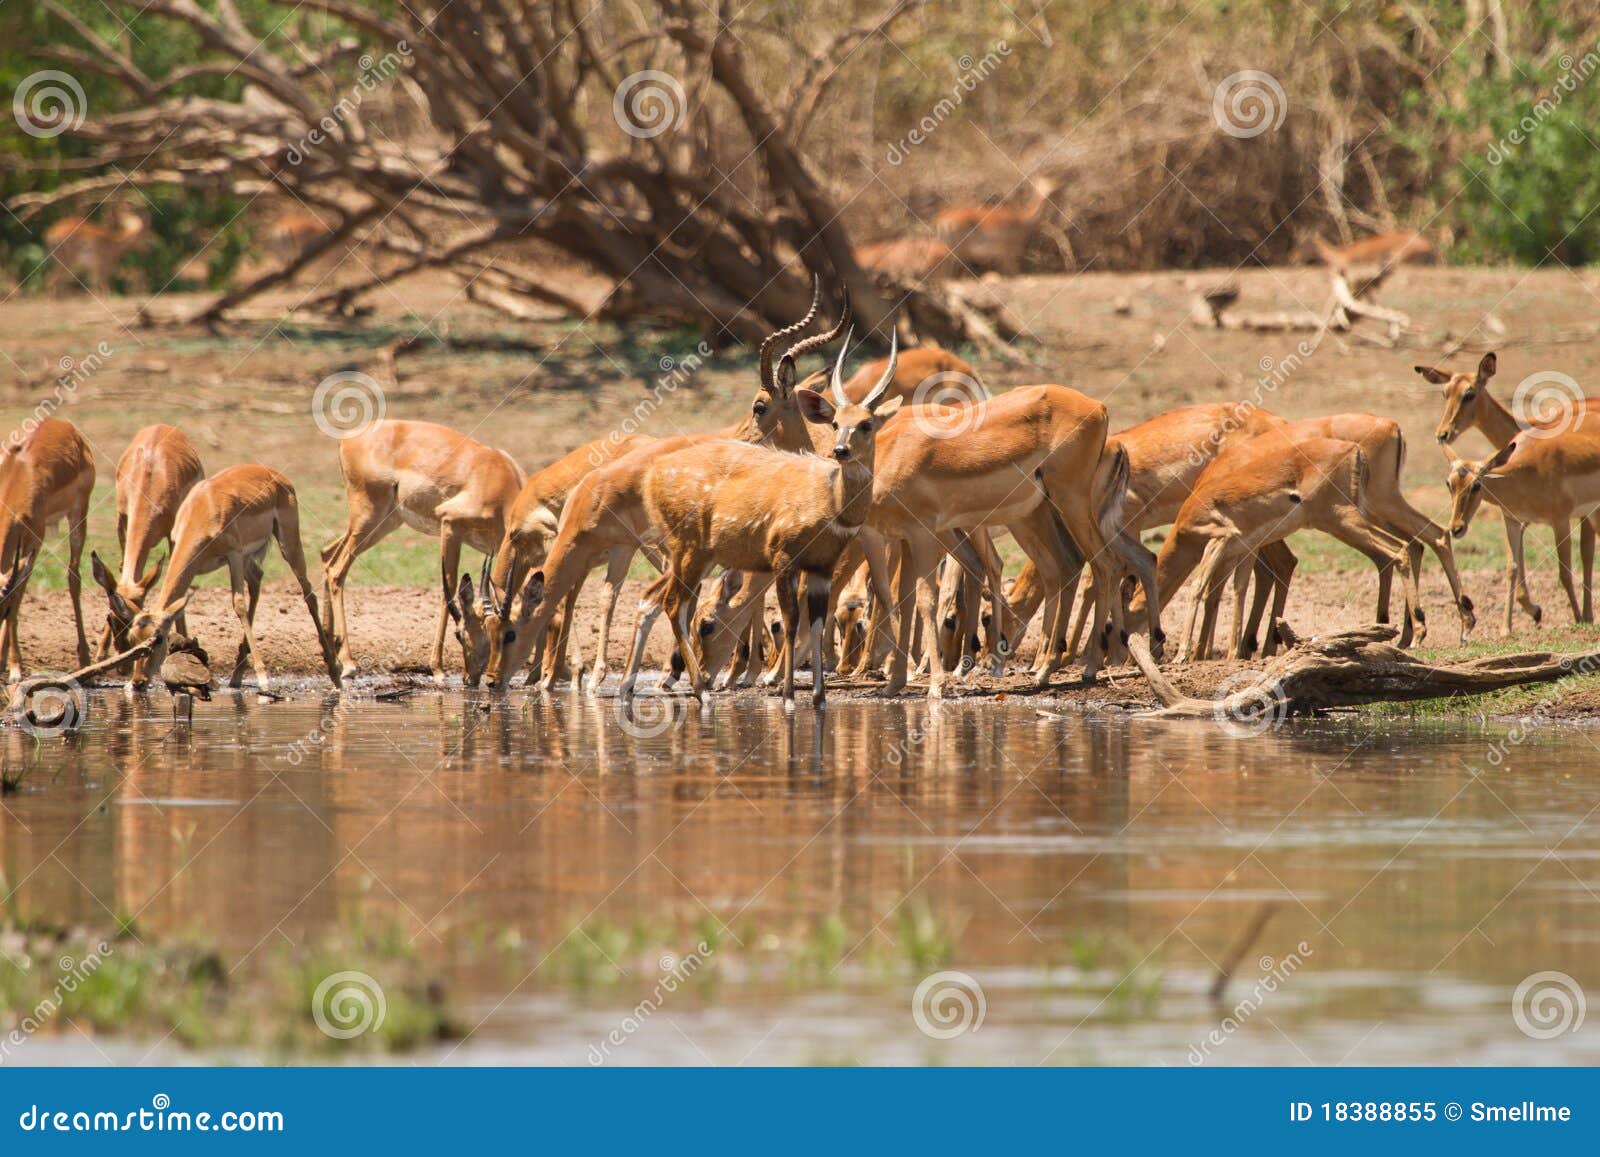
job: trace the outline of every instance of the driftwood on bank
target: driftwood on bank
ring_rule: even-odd
[[[1273,660],[1253,683],[1219,699],[1202,699],[1183,694],[1158,669],[1143,638],[1130,638],[1129,651],[1163,706],[1152,714],[1167,718],[1230,718],[1242,720],[1317,714],[1331,708],[1482,693],[1520,685],[1554,681],[1568,675],[1600,670],[1600,652],[1565,655],[1541,652],[1494,656],[1443,665],[1428,664],[1389,644],[1397,632],[1391,627],[1374,627],[1295,642],[1289,651]],[[1294,637],[1281,622],[1278,628],[1289,640]]]
[[[1406,313],[1378,305],[1366,299],[1382,285],[1395,267],[1388,265],[1366,274],[1357,274],[1341,269],[1332,270],[1328,302],[1321,312],[1309,310],[1237,311],[1232,308],[1241,296],[1238,286],[1230,282],[1205,290],[1191,307],[1191,318],[1196,324],[1209,328],[1258,332],[1316,332],[1313,351],[1330,331],[1351,332],[1358,321],[1364,318],[1384,323],[1387,328],[1387,339],[1372,339],[1392,347],[1411,322]]]

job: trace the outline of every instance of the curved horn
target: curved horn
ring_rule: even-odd
[[[847,332],[831,374],[831,391],[836,406],[843,406],[850,403],[843,389],[842,367],[845,361],[853,333],[853,328]]]
[[[860,405],[870,411],[877,405],[894,379],[898,362],[898,336],[897,327],[891,326],[891,347],[887,366],[882,376]]]
[[[795,364],[800,356],[821,348],[835,340],[844,332],[852,317],[851,303],[847,291],[843,294],[843,304],[839,319],[832,329],[824,333],[805,338],[789,348],[779,359],[780,365],[784,360]]]
[[[815,318],[820,308],[821,296],[820,276],[813,276],[813,299],[811,307],[803,318],[798,322],[775,331],[762,342],[759,348],[759,372],[761,384],[770,388],[773,384],[773,355],[778,346],[790,338],[804,332]]]
[[[493,592],[491,574],[493,554],[485,557],[480,574],[480,605],[485,612],[493,608]]]
[[[512,605],[517,589],[518,576],[517,559],[514,554],[511,566],[508,571],[507,580],[502,602],[501,619],[510,619]]]

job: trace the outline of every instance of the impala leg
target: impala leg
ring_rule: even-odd
[[[72,605],[76,635],[78,665],[85,668],[91,661],[82,608],[81,558],[87,535],[87,498],[71,517],[69,531],[69,558],[66,577]]]
[[[17,590],[0,623],[0,655],[6,659],[8,666],[8,682],[15,683],[22,679],[22,664],[19,640],[19,626],[20,608],[26,589],[25,578]]]
[[[811,652],[813,668],[813,689],[812,698],[814,707],[821,708],[825,706],[826,670],[823,653],[825,628],[827,623],[831,591],[831,576],[825,572],[810,572],[805,575],[807,616],[809,621]]]
[[[1508,550],[1507,577],[1506,633],[1510,634],[1512,627],[1512,600],[1518,602],[1532,618],[1536,627],[1542,625],[1542,610],[1533,602],[1526,580],[1524,549],[1525,524],[1506,518],[1504,524]]]
[[[1594,515],[1581,520],[1580,539],[1580,548],[1583,571],[1583,622],[1588,623],[1594,622],[1592,599],[1594,560],[1595,554],[1596,532]]]
[[[1575,589],[1572,562],[1571,523],[1567,520],[1563,520],[1553,525],[1557,552],[1558,572],[1561,584],[1569,600],[1569,605],[1576,623],[1582,623],[1582,608]]]
[[[442,580],[439,609],[434,640],[430,658],[430,668],[436,682],[445,679],[443,663],[444,642],[449,625],[448,605],[442,592],[454,589],[459,576],[459,569],[462,541],[460,533],[449,518],[441,522],[440,539],[440,567]]]
[[[625,701],[632,699],[638,674],[642,666],[650,632],[662,610],[662,603],[667,587],[667,582],[659,582],[646,591],[638,609],[633,646],[624,673],[619,695]]]
[[[260,554],[252,557],[230,556],[228,562],[233,606],[241,625],[242,637],[228,682],[229,687],[235,689],[241,688],[247,663],[254,667],[260,692],[266,694],[270,685],[253,636],[253,620],[258,600],[262,574]]]
[[[608,554],[605,580],[606,593],[591,683],[591,688],[597,688],[606,678],[610,631],[614,615],[631,562],[633,551],[625,547],[615,547]]]
[[[783,625],[783,637],[780,649],[782,666],[782,694],[786,710],[792,710],[794,697],[794,646],[797,630],[799,613],[798,600],[798,573],[786,568],[775,574],[776,594]]]
[[[1249,589],[1249,583],[1254,564],[1251,559],[1241,561],[1235,568],[1232,575],[1234,598],[1233,614],[1229,642],[1229,656],[1236,659],[1243,657],[1243,627],[1246,615],[1245,604]],[[1253,639],[1250,647],[1253,651]]]

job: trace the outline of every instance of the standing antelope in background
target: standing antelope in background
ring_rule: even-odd
[[[122,553],[120,571],[115,578],[96,553],[91,553],[92,575],[108,596],[109,615],[96,652],[96,661],[127,648],[127,630],[159,576],[163,562],[158,560],[148,571],[144,570],[147,559],[159,543],[166,539],[170,558],[172,529],[183,500],[204,475],[201,459],[189,438],[176,426],[157,424],[140,429],[118,461],[116,477],[117,535]],[[177,622],[180,633],[188,632],[182,615]]]
[[[90,664],[81,603],[81,554],[86,537],[88,507],[95,480],[94,458],[86,440],[70,421],[49,417],[21,439],[0,444],[0,656],[7,659],[10,682],[21,679],[20,612],[28,581],[47,532],[63,518],[67,521],[69,553],[66,575],[74,613],[79,666]]]
[[[117,211],[114,227],[108,228],[79,217],[69,217],[58,220],[45,231],[44,240],[56,265],[49,278],[51,293],[59,292],[69,277],[91,292],[107,290],[122,258],[144,234],[148,227],[145,217],[135,210],[124,206]]]
[[[902,405],[900,399],[883,400],[897,363],[898,340],[891,330],[891,350],[885,374],[858,405],[845,396],[841,371],[851,341],[848,332],[832,373],[832,399],[806,388],[795,389],[795,401],[807,422],[830,426],[834,433],[831,461],[727,441],[714,441],[657,457],[645,475],[643,488],[648,517],[661,534],[668,564],[658,598],[668,617],[696,693],[705,693],[705,674],[693,645],[692,614],[703,574],[713,563],[744,571],[773,573],[784,630],[783,699],[793,705],[795,642],[800,620],[799,583],[804,575],[812,660],[814,705],[825,704],[825,670],[821,643],[834,569],[844,551],[860,531],[871,505],[876,429]],[[636,646],[626,690],[636,673],[640,647]]]
[[[1027,249],[1051,205],[1051,199],[1060,188],[1060,181],[1035,180],[1035,198],[1022,209],[1005,206],[965,205],[943,210],[934,217],[934,224],[939,237],[954,253],[958,260],[972,268],[991,270],[1009,276],[1018,272]]]
[[[1519,436],[1483,462],[1462,461],[1445,450],[1449,465],[1447,480],[1452,499],[1451,533],[1458,539],[1466,534],[1473,516],[1485,497],[1504,510],[1508,542],[1507,601],[1516,598],[1538,626],[1542,620],[1542,609],[1533,603],[1527,586],[1524,553],[1524,529],[1528,523],[1549,524],[1555,532],[1559,578],[1577,624],[1585,621],[1574,585],[1571,564],[1571,520],[1591,517],[1600,507],[1600,429],[1587,426],[1552,436]]]
[[[1437,260],[1436,249],[1424,234],[1409,230],[1393,230],[1363,238],[1347,245],[1334,246],[1319,236],[1312,237],[1305,248],[1309,257],[1338,270],[1367,267],[1389,267],[1407,262],[1427,263]]]
[[[491,555],[505,534],[505,519],[524,483],[523,472],[507,453],[484,445],[452,429],[433,423],[385,419],[340,442],[339,457],[350,512],[343,533],[321,549],[329,617],[327,632],[335,644],[342,673],[354,672],[344,605],[345,582],[356,559],[402,524],[439,538],[443,596],[429,665],[435,678],[443,678],[443,644],[453,605],[463,544]]]
[[[264,248],[277,267],[282,268],[297,260],[312,245],[320,241],[332,231],[329,225],[314,215],[303,212],[287,212],[275,219],[266,232]]]
[[[1580,411],[1570,415],[1559,415],[1549,422],[1523,422],[1490,392],[1489,383],[1497,370],[1497,355],[1493,352],[1485,353],[1474,373],[1453,373],[1438,367],[1414,366],[1414,371],[1432,384],[1441,385],[1446,405],[1435,435],[1441,446],[1450,447],[1466,431],[1477,428],[1496,450],[1507,446],[1526,429],[1539,426],[1550,427],[1571,417],[1575,426],[1585,426],[1590,399],[1569,399]],[[1593,622],[1593,577],[1597,523],[1595,514],[1582,516],[1580,546],[1583,570],[1583,593],[1580,622]],[[1509,635],[1513,623],[1515,556],[1521,552],[1520,539],[1525,530],[1508,514],[1504,526],[1508,548],[1507,586],[1504,613],[1504,630]],[[1446,460],[1453,463],[1456,456],[1446,451]],[[1564,535],[1556,527],[1558,540]]]
[[[242,628],[242,639],[228,685],[240,687],[247,658],[253,666],[261,694],[268,693],[268,676],[252,631],[263,574],[261,564],[269,544],[274,541],[294,574],[313,624],[329,675],[336,688],[341,685],[339,664],[319,614],[316,596],[307,575],[299,530],[297,496],[291,483],[277,471],[258,464],[229,467],[194,486],[178,511],[172,533],[174,549],[155,603],[138,611],[127,630],[130,645],[150,644],[149,650],[135,659],[131,683],[138,688],[159,677],[170,646],[173,625],[188,603],[189,589],[196,577],[227,566],[232,590],[232,602]]]

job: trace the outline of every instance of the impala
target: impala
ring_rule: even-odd
[[[298,503],[293,485],[278,471],[257,464],[229,467],[194,486],[180,507],[173,528],[174,549],[153,607],[147,606],[134,616],[127,635],[132,645],[149,644],[148,650],[135,659],[132,686],[141,687],[158,678],[170,646],[174,622],[185,609],[194,578],[226,566],[229,572],[233,606],[242,627],[242,639],[228,685],[240,687],[247,658],[253,666],[260,693],[268,693],[268,676],[252,631],[263,573],[261,564],[269,544],[275,541],[296,579],[314,627],[329,675],[336,688],[341,685],[340,665],[319,614],[316,596],[308,578],[299,531]]]
[[[65,278],[71,277],[90,292],[107,290],[122,258],[143,236],[149,226],[143,215],[127,206],[117,211],[114,227],[107,228],[79,217],[69,217],[58,220],[45,231],[44,241],[56,266],[50,278],[52,292],[59,291]]]
[[[441,575],[444,590],[430,662],[434,678],[443,678],[443,644],[451,612],[450,592],[456,589],[462,547],[466,545],[490,555],[504,537],[506,516],[524,483],[523,473],[509,455],[444,426],[426,422],[381,420],[362,432],[341,441],[338,454],[350,512],[342,535],[323,547],[324,583],[330,618],[326,631],[336,646],[343,673],[354,671],[344,607],[344,586],[355,560],[402,524],[439,538]]]
[[[1542,620],[1542,610],[1533,603],[1527,586],[1524,556],[1524,527],[1529,523],[1543,523],[1554,527],[1560,580],[1576,622],[1584,622],[1571,570],[1571,520],[1588,517],[1600,509],[1600,435],[1586,427],[1547,437],[1527,436],[1512,440],[1484,462],[1463,461],[1445,452],[1450,464],[1447,480],[1452,499],[1451,534],[1463,537],[1484,497],[1504,510],[1510,558],[1507,571],[1508,600],[1514,596],[1538,625]]]
[[[1185,634],[1193,642],[1189,657],[1208,656],[1223,584],[1240,565],[1300,529],[1318,529],[1369,555],[1387,557],[1400,570],[1407,617],[1412,613],[1410,565],[1402,540],[1381,528],[1367,516],[1362,505],[1369,472],[1366,455],[1356,443],[1334,439],[1296,437],[1285,431],[1270,431],[1221,451],[1199,479],[1178,513],[1157,561],[1157,588],[1166,593],[1176,590],[1196,567],[1203,567]],[[1193,625],[1202,611],[1204,616],[1197,634]],[[1236,621],[1234,651],[1238,650]]]
[[[899,633],[885,693],[894,693],[905,687],[912,632],[919,620],[930,646],[938,638],[936,569],[942,555],[962,548],[952,532],[996,525],[1008,527],[1039,570],[1052,600],[1052,618],[1065,619],[1061,598],[1069,602],[1085,560],[1089,562],[1104,630],[1096,630],[1084,674],[1091,680],[1102,664],[1112,625],[1121,615],[1110,599],[1113,559],[1119,559],[1141,576],[1153,596],[1153,557],[1116,535],[1121,503],[1102,499],[1126,489],[1126,454],[1106,454],[1106,408],[1066,387],[1047,385],[1015,389],[978,405],[963,434],[943,436],[948,413],[918,415],[919,406],[904,411],[878,435],[872,500],[865,524],[885,541],[903,544],[906,554],[893,600]],[[739,625],[723,623],[730,630],[702,629],[712,669],[725,660]],[[1041,651],[1034,678],[1042,685],[1057,668],[1054,654]],[[1161,639],[1158,601],[1148,599],[1152,646],[1159,649]],[[942,696],[945,671],[935,662],[930,676],[929,696]],[[877,640],[890,600],[874,608],[873,639]],[[1062,622],[1046,624],[1050,638],[1063,632]]]
[[[1414,366],[1414,370],[1426,380],[1442,387],[1445,407],[1435,435],[1442,446],[1450,446],[1465,432],[1476,427],[1496,449],[1506,446],[1529,427],[1550,426],[1553,422],[1522,422],[1490,392],[1489,382],[1498,369],[1496,353],[1485,353],[1474,373],[1453,373],[1438,367]],[[1580,545],[1583,569],[1583,596],[1580,622],[1593,622],[1593,576],[1597,523],[1596,516],[1582,517]],[[1504,526],[1508,544],[1508,571],[1503,628],[1508,635],[1512,630],[1514,598],[1511,555],[1519,548],[1512,546],[1513,534],[1520,540],[1523,530],[1508,517]],[[1589,399],[1571,399],[1571,404],[1582,409],[1574,415],[1577,425],[1584,426],[1587,415]],[[1455,456],[1447,451],[1446,460],[1455,461]],[[1568,415],[1559,415],[1554,422],[1564,421]],[[1551,526],[1560,538],[1562,529]]]
[[[544,564],[567,500],[578,483],[592,471],[657,441],[652,437],[637,434],[596,440],[573,450],[529,478],[510,508],[504,536],[493,554],[493,566],[483,581],[483,607],[473,609],[470,597],[462,600],[461,615],[477,619],[486,642],[490,629],[487,620],[495,615],[494,590],[510,591],[515,571],[527,572]],[[620,542],[605,553],[607,597],[602,615],[593,679],[596,685],[604,679],[611,626],[617,601],[636,547]],[[568,638],[580,585],[573,583],[558,619],[550,627],[544,652],[542,687],[566,676]],[[489,658],[485,650],[482,665]]]
[[[1400,484],[1405,458],[1405,445],[1398,422],[1366,413],[1347,413],[1292,422],[1286,431],[1293,436],[1310,436],[1350,441],[1362,447],[1370,467],[1363,500],[1363,511],[1372,522],[1407,544],[1412,584],[1412,613],[1403,627],[1397,644],[1404,648],[1413,641],[1412,616],[1416,623],[1415,641],[1419,643],[1426,637],[1426,620],[1420,604],[1419,576],[1424,544],[1436,554],[1444,571],[1460,618],[1460,642],[1465,643],[1476,622],[1472,600],[1463,593],[1449,537],[1443,529],[1409,503]],[[1388,623],[1391,568],[1384,557],[1372,559],[1379,568],[1378,623]]]
[[[1222,449],[1283,425],[1284,419],[1250,402],[1191,405],[1174,409],[1107,437],[1108,450],[1124,449],[1128,460],[1128,482],[1123,496],[1108,494],[1107,501],[1121,501],[1121,531],[1134,537],[1172,522],[1206,468]],[[1015,649],[1035,611],[1045,599],[1045,591],[1031,567],[1025,567],[1013,587],[1010,609],[1019,625],[1011,646]],[[1070,642],[1045,635],[1040,647],[1065,645],[1068,660],[1075,655],[1090,609],[1090,591],[1085,592]]]
[[[278,267],[285,267],[299,259],[308,248],[321,241],[332,231],[329,225],[314,215],[303,212],[287,212],[275,219],[266,232],[264,248]]]
[[[798,341],[778,357],[779,346],[808,327],[820,309],[820,284],[816,285],[811,308],[799,322],[770,334],[759,347],[759,388],[744,419],[725,430],[653,440],[582,476],[569,493],[542,566],[522,576],[515,554],[488,584],[483,614],[490,650],[484,680],[491,689],[505,686],[545,636],[558,610],[572,600],[590,570],[619,551],[632,554],[653,544],[657,537],[645,510],[642,486],[645,472],[655,457],[707,440],[734,439],[749,443],[780,439],[779,421],[789,404],[798,358],[836,335],[838,330]],[[653,614],[639,624],[647,632]],[[535,512],[533,521],[549,523]],[[612,597],[622,581],[618,574]],[[655,602],[646,599],[640,611]]]
[[[1039,228],[1060,184],[1053,181],[1034,181],[1034,199],[1025,207],[970,205],[952,207],[936,214],[934,223],[938,236],[964,265],[1011,275],[1018,271],[1027,248]]]
[[[947,279],[957,272],[951,247],[945,241],[933,238],[901,237],[867,243],[857,247],[853,252],[857,263],[865,269],[910,281],[938,281]]]
[[[794,396],[806,421],[833,430],[832,462],[729,441],[713,441],[656,457],[642,480],[647,513],[661,534],[668,565],[659,600],[673,630],[694,691],[704,693],[705,680],[690,627],[700,581],[711,564],[752,572],[772,572],[784,626],[783,699],[793,704],[795,641],[800,621],[799,582],[804,575],[813,669],[813,703],[824,705],[826,680],[821,642],[835,566],[866,520],[873,495],[873,465],[877,428],[902,406],[900,399],[883,400],[897,362],[897,337],[892,334],[888,368],[861,403],[850,402],[843,389],[842,368],[850,343],[848,333],[833,369],[831,399],[809,389],[797,389]]]
[[[1313,237],[1308,244],[1309,256],[1335,269],[1378,266],[1386,267],[1408,262],[1430,262],[1437,259],[1435,247],[1423,234],[1408,230],[1393,230],[1363,238],[1350,244],[1336,246],[1319,237]]]
[[[92,575],[105,592],[109,603],[107,622],[96,653],[97,661],[128,648],[127,629],[158,579],[163,563],[159,560],[146,571],[145,562],[164,539],[171,554],[171,534],[179,507],[192,489],[204,476],[201,460],[190,439],[176,426],[157,424],[139,430],[118,460],[116,478],[117,535],[122,554],[120,570],[115,578],[96,553],[91,555]],[[186,625],[181,615],[177,624],[180,632],[186,633]]]
[[[65,518],[69,545],[67,578],[75,622],[79,667],[90,664],[81,603],[81,555],[87,532],[87,512],[95,480],[94,458],[87,442],[74,425],[62,419],[48,418],[38,423],[25,437],[0,445],[0,657],[7,658],[10,681],[15,682],[23,675],[19,636],[21,607],[31,572],[48,530]]]

